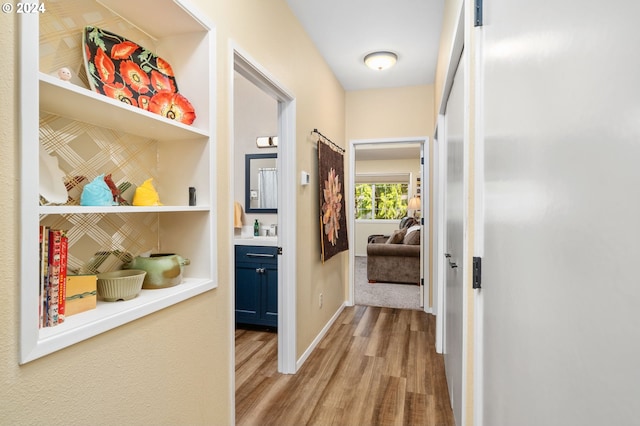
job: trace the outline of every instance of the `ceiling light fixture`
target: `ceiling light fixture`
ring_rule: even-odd
[[[367,54],[364,58],[364,61],[367,66],[372,69],[377,70],[381,70],[386,69],[391,67],[395,64],[397,60],[397,56],[395,53],[388,51],[378,51]]]

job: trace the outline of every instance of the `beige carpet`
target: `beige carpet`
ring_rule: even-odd
[[[382,283],[369,284],[367,279],[366,268],[366,264],[367,260],[366,256],[355,256],[355,304],[361,305],[420,310],[419,300],[420,296],[419,286],[406,284]]]

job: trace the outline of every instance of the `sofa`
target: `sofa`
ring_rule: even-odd
[[[390,235],[372,235],[368,237],[367,252],[367,278],[370,283],[380,282],[393,283],[420,284],[420,226],[415,219],[409,217],[402,220],[399,228]]]

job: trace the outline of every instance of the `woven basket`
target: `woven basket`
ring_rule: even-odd
[[[146,272],[142,270],[121,270],[103,273],[97,275],[97,290],[98,294],[104,301],[113,302],[122,300],[123,301],[129,300],[134,298],[140,293]]]

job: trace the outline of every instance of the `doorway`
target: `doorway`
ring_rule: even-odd
[[[382,306],[424,310],[428,312],[430,308],[430,292],[427,285],[426,291],[424,277],[428,275],[429,267],[429,247],[425,224],[429,223],[428,161],[423,160],[428,138],[424,137],[410,138],[363,140],[354,140],[350,142],[350,190],[355,202],[349,203],[349,238],[354,248],[350,254],[349,304],[368,304],[371,300],[375,306]],[[415,285],[403,283],[388,283],[379,280],[374,284],[368,284],[369,278],[377,278],[367,276],[367,245],[371,236],[382,235],[379,242],[399,227],[402,216],[415,217],[419,232],[419,276]],[[401,194],[403,210],[394,206],[391,212],[376,212],[375,199],[389,189],[393,190],[394,198]],[[418,208],[407,209],[410,199],[418,204]],[[358,197],[367,199],[358,203],[355,195],[356,191],[360,191]],[[366,210],[367,200],[373,200],[370,210]],[[397,210],[400,216],[393,216]]]
[[[278,373],[294,374],[296,370],[296,350],[295,346],[296,324],[295,295],[296,259],[295,225],[296,202],[295,127],[295,100],[288,90],[279,85],[269,73],[247,54],[234,46],[229,86],[231,95],[235,94],[235,76],[238,75],[277,102],[277,138],[278,142],[276,168],[278,172],[277,187],[277,217],[275,225],[277,240],[277,287]],[[234,130],[236,119],[234,112],[234,96],[230,96],[230,120],[231,125],[230,133],[231,147],[229,151],[232,176],[236,176],[235,160],[236,156],[236,140]],[[235,276],[231,273],[231,312],[235,312]],[[235,206],[230,205],[230,230],[234,229]],[[235,253],[234,231],[229,252]],[[230,270],[235,271],[235,257],[231,256]],[[236,200],[233,185],[231,185],[230,200]],[[235,330],[235,317],[232,323]]]

